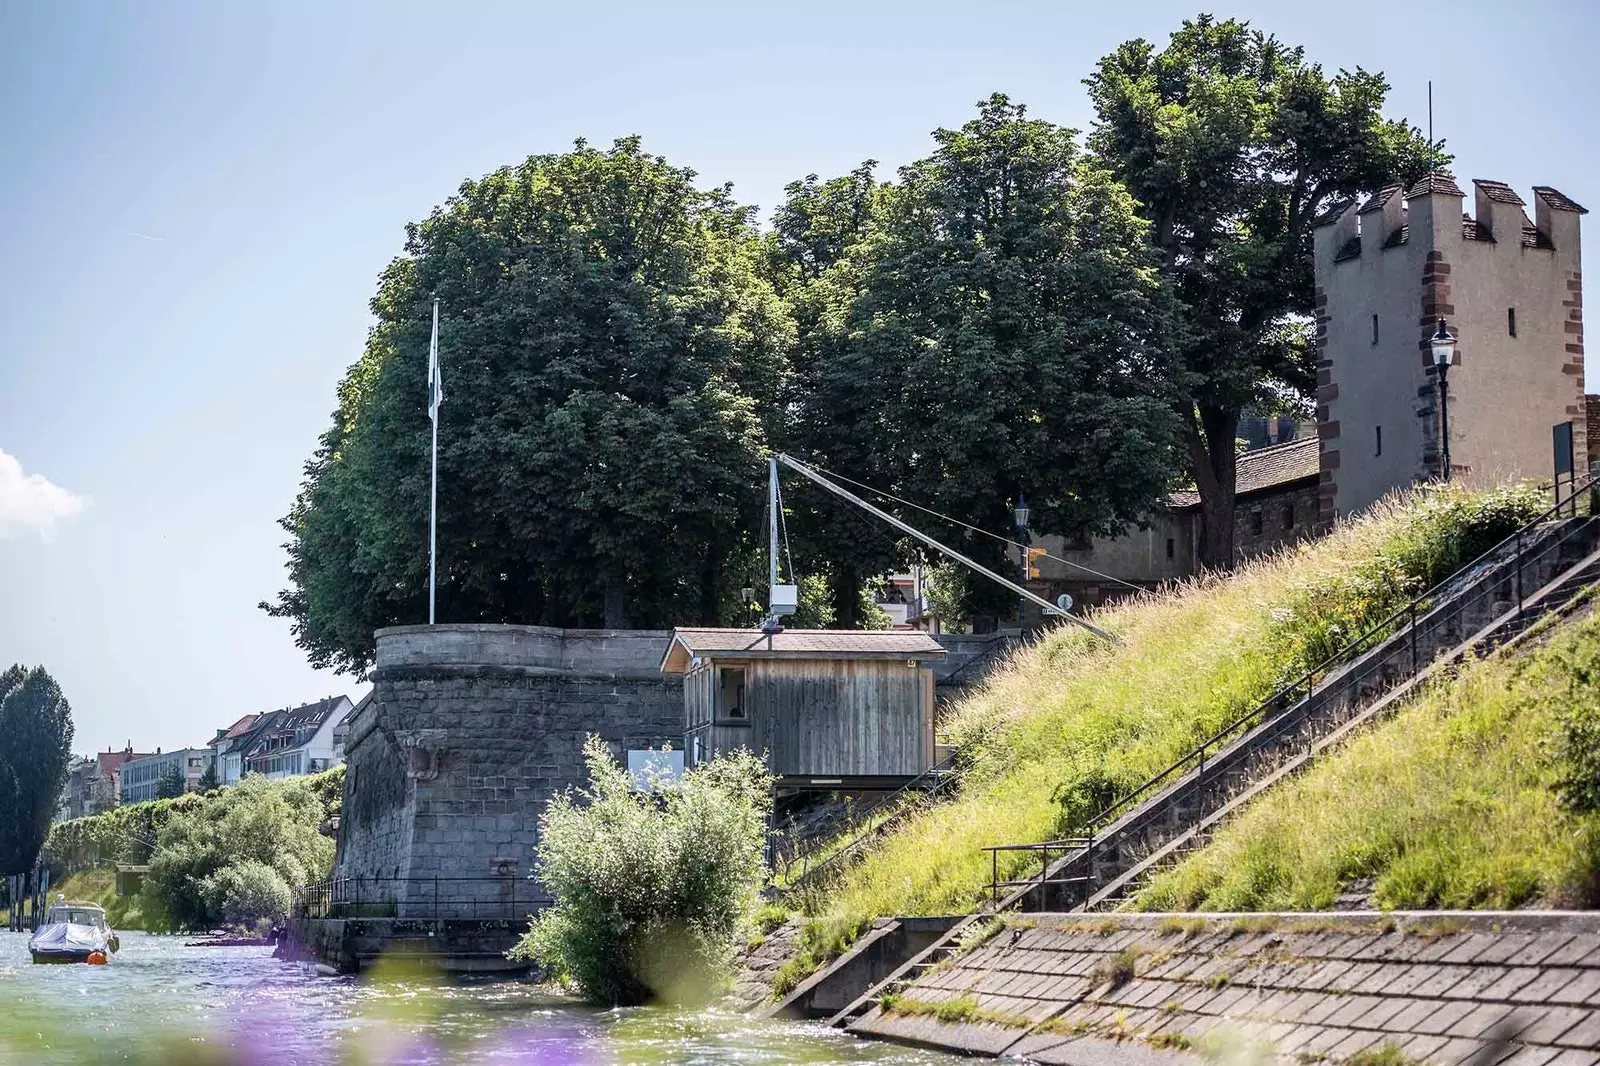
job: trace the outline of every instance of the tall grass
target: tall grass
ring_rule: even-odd
[[[967,912],[987,893],[991,863],[982,846],[1069,835],[1116,797],[1130,790],[1436,580],[1486,549],[1545,507],[1543,495],[1527,488],[1477,494],[1439,487],[1383,503],[1368,517],[1344,524],[1328,538],[1243,565],[1227,579],[1207,579],[1104,611],[1095,620],[1123,640],[1115,648],[1093,642],[1074,629],[1057,629],[998,669],[981,689],[952,712],[951,732],[974,741],[962,754],[972,764],[959,797],[908,820],[826,892],[805,901],[809,910],[845,918],[844,929],[880,915]],[[1001,875],[1016,873],[1027,859],[1001,865]]]
[[[1492,659],[1469,664],[1457,678],[1437,680],[1413,706],[1347,744],[1303,775],[1271,790],[1220,831],[1212,844],[1154,881],[1135,901],[1141,909],[1317,909],[1330,907],[1344,884],[1371,877],[1378,905],[1396,908],[1512,908],[1534,903],[1582,907],[1600,903],[1600,815],[1563,810],[1556,788],[1566,769],[1558,735],[1562,716],[1575,705],[1594,709],[1600,699],[1600,622],[1590,620],[1560,633],[1523,659]]]

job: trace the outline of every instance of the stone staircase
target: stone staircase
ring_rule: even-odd
[[[1600,576],[1593,553],[1600,544],[1600,520],[1581,518],[1550,523],[1493,557],[1466,568],[1386,638],[1308,685],[1308,690],[1212,747],[1199,747],[1169,775],[1155,779],[1142,796],[1136,793],[1089,827],[1088,842],[1049,865],[1034,883],[1020,886],[1004,906],[1017,909],[1062,911],[1109,906],[1132,893],[1155,856],[1181,837],[1200,843],[1198,829],[1290,764],[1297,764],[1329,738],[1393,705],[1431,672],[1469,652],[1484,653],[1511,639],[1539,618],[1561,606],[1578,587]]]
[[[1088,828],[1087,839],[1009,846],[1065,856],[1043,864],[1038,878],[1006,884],[1007,894],[996,893],[991,910],[1061,911],[1110,909],[1129,899],[1150,875],[1208,841],[1215,826],[1251,799],[1403,701],[1423,680],[1469,653],[1483,653],[1514,640],[1538,621],[1563,609],[1582,588],[1600,579],[1600,519],[1573,516],[1528,526],[1403,610],[1393,631],[1373,637],[1370,647],[1337,658],[1320,677],[1314,670],[1299,691],[1287,690],[1213,737],[1100,815]],[[963,936],[972,936],[990,916],[976,913],[956,925],[948,933],[828,1020],[840,1027],[865,1014],[882,993],[900,988],[959,953]]]

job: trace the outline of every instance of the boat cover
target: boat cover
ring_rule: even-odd
[[[29,942],[29,951],[41,955],[86,955],[93,951],[107,952],[108,935],[105,930],[92,925],[59,922],[46,925],[39,929]]]

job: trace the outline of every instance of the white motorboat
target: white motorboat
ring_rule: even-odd
[[[119,939],[107,924],[104,910],[95,904],[59,902],[48,909],[44,923],[39,926],[27,945],[35,963],[106,962],[120,947]]]

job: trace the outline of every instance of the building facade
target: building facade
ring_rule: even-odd
[[[1200,533],[1200,500],[1197,493],[1187,490],[1174,493],[1167,503],[1152,513],[1142,528],[1131,528],[1118,536],[1099,538],[1073,544],[1053,535],[1037,538],[1036,543],[1050,553],[1035,563],[1040,575],[1029,582],[1030,590],[1053,601],[1063,593],[1071,595],[1077,606],[1098,606],[1196,574]],[[1235,557],[1241,561],[1311,537],[1319,530],[1319,446],[1316,438],[1308,436],[1244,452],[1237,457],[1234,535]],[[1043,613],[1030,605],[1028,625],[1042,624]]]
[[[209,749],[182,749],[127,761],[120,768],[120,802],[125,804],[149,801],[159,798],[160,782],[171,768],[176,768],[183,781],[184,791],[196,790],[201,778],[212,764],[213,752]]]
[[[1571,422],[1579,461],[1587,454],[1583,370],[1580,217],[1586,210],[1553,188],[1536,186],[1531,221],[1519,194],[1501,182],[1474,180],[1474,215],[1463,214],[1465,195],[1452,179],[1436,173],[1404,191],[1398,184],[1379,190],[1358,207],[1353,200],[1336,205],[1321,217],[1314,238],[1319,363],[1317,419],[1321,444],[1319,516],[1322,521],[1364,509],[1389,491],[1443,474],[1438,378],[1429,341],[1442,315],[1458,341],[1447,379],[1450,473],[1487,483],[1551,476],[1551,426]]]
[[[316,773],[330,769],[343,761],[342,743],[335,740],[336,729],[345,722],[354,705],[346,696],[334,696],[313,703],[264,715],[249,733],[250,743],[243,753],[243,772],[260,774],[273,779]]]

